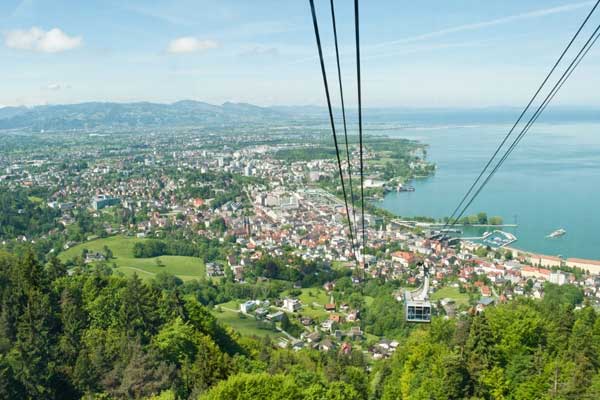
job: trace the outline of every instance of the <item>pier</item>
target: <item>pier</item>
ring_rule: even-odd
[[[502,248],[511,244],[517,241],[517,237],[511,233],[499,230],[495,230],[491,232],[486,232],[483,236],[479,237],[462,237],[459,239],[464,240],[478,241],[483,244],[488,245],[492,247]],[[497,236],[492,239],[489,237],[493,237],[495,234]]]

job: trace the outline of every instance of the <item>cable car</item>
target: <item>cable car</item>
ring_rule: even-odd
[[[417,323],[431,323],[431,304],[428,298],[429,284],[429,277],[427,269],[425,269],[425,278],[422,286],[414,291],[404,290],[405,318],[406,322]]]

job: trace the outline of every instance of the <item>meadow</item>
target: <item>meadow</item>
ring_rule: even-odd
[[[149,258],[135,258],[133,255],[133,246],[138,242],[142,242],[148,239],[143,239],[118,235],[106,238],[97,239],[77,245],[61,253],[59,257],[62,261],[66,261],[81,255],[83,250],[98,252],[103,252],[106,245],[113,253],[113,258],[107,261],[110,266],[113,262],[117,267],[116,270],[121,272],[128,276],[136,273],[143,278],[151,278],[159,272],[168,272],[177,276],[183,280],[199,279],[206,276],[205,267],[203,260],[195,257],[179,256],[164,256]]]

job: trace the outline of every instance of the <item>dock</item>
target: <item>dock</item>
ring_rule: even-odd
[[[518,240],[516,236],[508,232],[503,231],[499,230],[495,230],[491,232],[485,232],[487,233],[480,237],[462,237],[459,239],[464,240],[478,241],[491,247],[502,248],[511,244]],[[497,235],[494,239],[489,239],[495,235]]]

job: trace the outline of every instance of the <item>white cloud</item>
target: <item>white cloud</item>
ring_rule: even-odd
[[[5,45],[10,48],[22,50],[27,50],[46,53],[55,53],[74,49],[81,46],[82,42],[82,37],[72,37],[66,34],[61,30],[56,28],[46,31],[37,27],[33,27],[28,30],[16,30],[10,31],[5,34]]]
[[[219,44],[213,40],[205,40],[193,37],[180,37],[170,42],[167,49],[167,52],[174,54],[190,53],[199,52],[211,49],[218,48]]]

